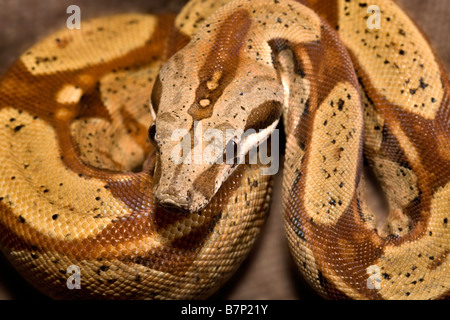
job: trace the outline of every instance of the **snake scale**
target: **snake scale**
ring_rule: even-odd
[[[284,129],[286,142],[283,183],[283,213],[289,246],[297,267],[310,285],[323,297],[334,299],[444,299],[449,297],[450,203],[450,92],[447,76],[420,30],[392,0],[330,0],[191,0],[176,17],[169,15],[124,14],[83,22],[81,30],[61,30],[31,47],[2,77],[0,83],[0,247],[9,260],[29,282],[54,299],[201,299],[212,295],[239,267],[263,227],[271,198],[272,176],[260,174],[265,163],[191,162],[175,163],[171,157],[183,137],[173,140],[173,133],[182,128],[191,134],[191,153],[179,152],[185,159],[209,146],[198,142],[195,131],[201,123],[203,130],[256,130],[246,137],[234,136],[218,144],[225,156],[229,146],[244,153],[273,133],[278,124]],[[368,28],[368,5],[379,6],[382,28]],[[81,289],[67,289],[70,265],[81,269]],[[385,221],[381,224],[380,209],[369,201],[370,188],[377,189]]]

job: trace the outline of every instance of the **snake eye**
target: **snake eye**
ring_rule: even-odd
[[[155,136],[156,134],[156,126],[154,122],[150,127],[148,131],[148,136],[151,143],[156,144]]]
[[[238,159],[238,146],[236,142],[232,139],[227,143],[225,151],[225,160],[227,164],[232,164],[237,163]]]

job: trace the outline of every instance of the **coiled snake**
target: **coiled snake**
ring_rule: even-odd
[[[261,174],[262,164],[175,163],[171,157],[182,139],[174,140],[172,134],[181,128],[192,134],[192,154],[206,152],[208,143],[198,144],[195,125],[218,131],[256,129],[256,133],[245,138],[232,137],[221,144],[224,155],[228,146],[247,152],[256,140],[270,136],[282,114],[286,138],[283,191],[283,211],[290,250],[303,276],[323,297],[363,299],[421,299],[448,298],[450,283],[448,273],[450,190],[449,86],[447,77],[421,33],[393,1],[318,0],[240,0],[228,1],[192,0],[177,17],[131,14],[102,18],[83,23],[82,30],[62,30],[35,45],[0,79],[0,244],[3,252],[28,281],[53,298],[135,298],[159,299],[204,298],[216,291],[238,268],[263,226],[270,200],[271,176]],[[375,224],[376,211],[367,199],[369,185],[379,188],[388,216],[384,228]],[[81,269],[81,290],[69,290],[66,282],[70,265]],[[377,5],[383,18],[383,28],[368,28],[368,5]]]

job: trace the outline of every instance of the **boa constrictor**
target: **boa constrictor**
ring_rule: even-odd
[[[171,155],[178,142],[170,137],[179,128],[194,134],[194,124],[202,123],[203,130],[256,129],[254,135],[224,141],[223,150],[229,145],[248,152],[255,140],[270,136],[282,115],[286,139],[283,191],[283,210],[288,240],[294,260],[304,277],[323,297],[363,299],[432,299],[449,297],[450,199],[450,112],[448,79],[424,37],[402,10],[390,0],[324,0],[191,0],[177,17],[136,14],[120,15],[83,22],[81,30],[63,30],[48,37],[26,52],[0,80],[0,242],[2,251],[26,279],[52,298],[139,298],[156,299],[205,298],[214,292],[233,274],[247,254],[264,223],[271,195],[271,176],[261,174],[262,164],[173,163]],[[378,5],[382,21],[380,29],[368,28],[368,5]],[[81,272],[81,289],[67,289],[70,266],[77,266]],[[386,222],[380,225],[380,210],[368,200],[370,187],[379,191]],[[193,151],[207,149],[192,137]]]

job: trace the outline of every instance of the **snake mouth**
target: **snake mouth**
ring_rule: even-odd
[[[194,213],[199,211],[203,209],[208,203],[208,199],[196,193],[189,190],[181,190],[173,188],[166,189],[160,186],[155,189],[155,199],[157,204],[162,207],[170,211],[186,213]]]
[[[173,200],[169,198],[168,198],[161,200],[157,200],[157,204],[166,210],[173,212],[186,214],[192,212],[189,208],[189,206],[177,203]]]

